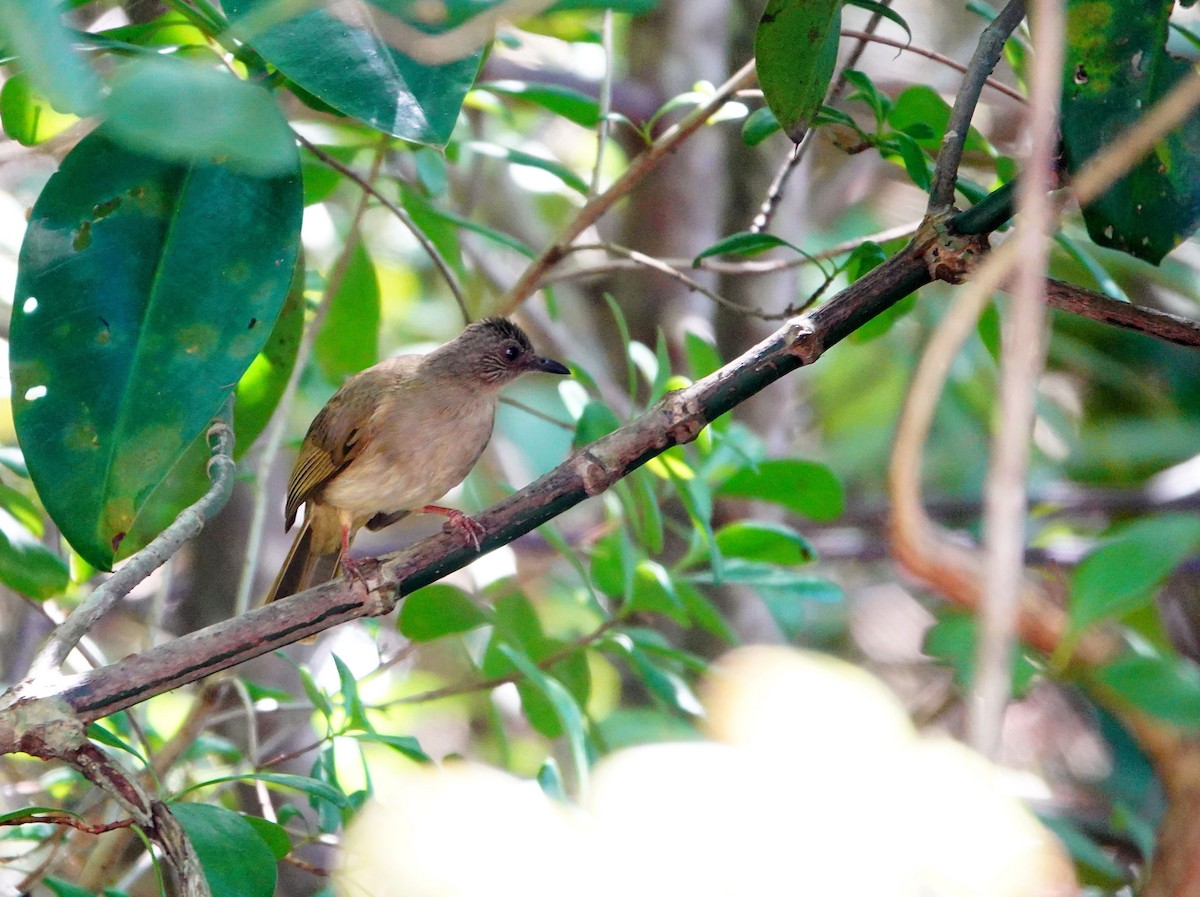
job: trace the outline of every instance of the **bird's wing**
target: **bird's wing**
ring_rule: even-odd
[[[369,424],[374,409],[385,392],[396,389],[419,359],[415,356],[401,356],[389,359],[352,377],[329,401],[314,419],[302,444],[295,467],[289,480],[285,510],[285,527],[290,529],[300,505],[349,465],[369,442]]]

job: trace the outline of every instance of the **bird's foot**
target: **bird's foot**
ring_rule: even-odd
[[[420,510],[426,513],[436,513],[448,517],[442,531],[449,532],[458,532],[478,551],[480,551],[482,539],[486,532],[484,527],[476,520],[463,512],[456,509],[433,505],[427,505]]]
[[[339,561],[344,571],[361,585],[366,592],[370,593],[370,587],[367,582],[366,575],[378,567],[379,563],[377,559],[371,558],[363,558],[356,560],[347,555],[343,555]]]

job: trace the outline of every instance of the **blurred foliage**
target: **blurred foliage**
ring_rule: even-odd
[[[48,164],[1,184],[0,224],[15,231],[10,353],[13,426],[0,459],[0,582],[11,592],[13,620],[39,602],[56,611],[88,593],[93,576],[151,540],[207,487],[205,429],[231,398],[239,453],[265,481],[256,443],[278,406],[307,334],[312,348],[288,422],[292,441],[344,378],[405,346],[437,344],[496,307],[496,297],[598,189],[605,189],[666,126],[714,95],[703,81],[640,117],[603,107],[593,86],[607,9],[615,12],[615,88],[631,66],[629,33],[654,2],[562,2],[535,18],[453,44],[451,56],[429,63],[330,6],[172,0],[148,14],[102,2],[0,3],[0,120],[13,152]],[[953,293],[938,285],[894,305],[809,371],[651,460],[604,494],[450,579],[405,597],[396,619],[342,626],[309,658],[280,655],[237,680],[223,727],[185,727],[198,698],[182,689],[101,721],[88,734],[119,763],[140,774],[161,754],[178,758],[154,776],[194,844],[214,893],[250,897],[275,893],[282,858],[317,863],[375,792],[375,776],[461,754],[536,780],[551,797],[581,792],[599,758],[636,744],[699,739],[705,712],[695,685],[720,652],[743,641],[779,640],[874,662],[853,613],[868,584],[897,588],[898,574],[878,561],[885,539],[884,472],[910,373]],[[1025,646],[1013,666],[1013,693],[1025,697],[1053,678],[1070,688],[1095,686],[1188,730],[1200,725],[1200,674],[1157,609],[1174,591],[1196,593],[1200,533],[1194,460],[1200,441],[1200,371],[1195,350],[1056,314],[1039,401],[1030,544],[1047,552],[1070,599],[1071,638],[1096,625],[1124,625],[1134,650],[1075,680]],[[883,235],[927,188],[950,116],[947,82],[899,73],[867,58],[843,73],[843,97],[826,105],[842,21],[871,11],[905,34],[915,4],[771,2],[755,19],[763,97],[742,95],[709,122],[751,167],[778,166],[805,130],[815,142],[810,206],[837,210],[748,231],[754,209],[734,208],[722,239],[692,247],[678,269],[726,287],[758,263],[796,275],[780,317],[826,299],[897,253],[907,238]],[[454,498],[473,511],[647,410],[666,393],[712,374],[757,340],[754,326],[712,313],[682,325],[664,309],[649,332],[638,332],[622,309],[656,300],[653,282],[633,297],[571,282],[570,270],[525,312],[539,348],[572,361],[570,382],[518,384],[498,417],[496,447]],[[1196,317],[1192,123],[1112,195],[1064,225],[1054,245],[1051,276]],[[1101,68],[1168,58],[1169,2],[1152,22],[1129,0],[1072,4],[1063,147],[1072,170],[1170,85],[1177,64],[1140,89],[1101,81]],[[924,462],[928,494],[963,528],[977,528],[1005,308],[998,300],[954,363]],[[5,758],[22,800],[2,838],[54,894],[154,892],[146,878],[96,879],[79,832],[58,856],[43,805],[85,806],[86,785],[73,772]],[[976,623],[917,595],[933,614],[901,664],[955,700],[974,675]],[[972,202],[1016,177],[1015,109],[997,104],[969,130],[958,192]],[[1112,893],[1133,880],[1099,831],[1061,813],[1046,820],[1073,855],[1081,880]],[[452,38],[496,2],[391,3],[369,8],[391,25]],[[1120,834],[1148,851],[1161,807],[1117,776],[1090,784]],[[1100,725],[1103,743],[1125,772],[1144,760],[1120,733]],[[1012,81],[1022,85],[1029,43],[1020,32],[1005,47]],[[101,658],[137,651],[141,638],[105,630]],[[205,577],[231,578],[192,559],[173,568],[193,590]],[[495,58],[539,61],[524,77],[488,72]],[[1125,19],[1141,21],[1137,47],[1112,38]],[[1097,9],[1111,16],[1109,29],[1081,36]],[[1183,507],[1165,514],[1160,496],[1183,496]],[[121,619],[148,626],[139,601]],[[597,159],[600,121],[612,134]]]

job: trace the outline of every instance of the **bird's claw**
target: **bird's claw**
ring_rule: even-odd
[[[481,549],[482,539],[485,534],[485,528],[476,520],[463,512],[457,512],[449,516],[443,527],[443,532],[458,532],[470,543],[477,552]]]

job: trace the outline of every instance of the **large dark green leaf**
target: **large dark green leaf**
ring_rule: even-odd
[[[78,144],[46,186],[33,209],[21,253],[11,330],[14,421],[29,471],[47,510],[76,550],[94,567],[110,567],[154,490],[205,429],[268,337],[288,290],[298,250],[301,201],[298,161],[289,175],[261,178],[214,165],[182,166],[130,152],[97,131]]]
[[[313,8],[283,21],[263,21],[260,17],[273,0],[226,0],[224,7],[233,21],[251,14],[248,39],[253,48],[299,86],[342,113],[357,118],[383,132],[414,142],[443,146],[449,138],[465,96],[477,75],[484,48],[473,48],[468,56],[442,65],[424,65],[384,42],[370,18],[392,14],[407,25],[419,27],[403,15],[406,4],[382,4],[387,12],[357,1],[339,4],[340,11],[353,14],[361,24],[351,24],[323,8]],[[453,17],[445,25],[459,24]]]
[[[242,815],[216,805],[195,803],[176,803],[169,806],[194,847],[212,893],[224,897],[272,897],[277,877],[276,856],[270,845]]]
[[[1168,54],[1166,48],[1172,0],[1073,0],[1068,5],[1068,39],[1065,60],[1062,129],[1066,162],[1072,174],[1090,157],[1138,121],[1148,108],[1191,70],[1191,63]],[[1200,160],[1195,149],[1200,143],[1200,113],[1194,112],[1183,125],[1158,143],[1154,151],[1083,212],[1091,240],[1156,263],[1200,225]]]
[[[768,0],[755,35],[755,52],[758,75],[765,99],[786,133],[797,143],[801,140],[825,98],[836,63],[840,32],[842,0]]]

